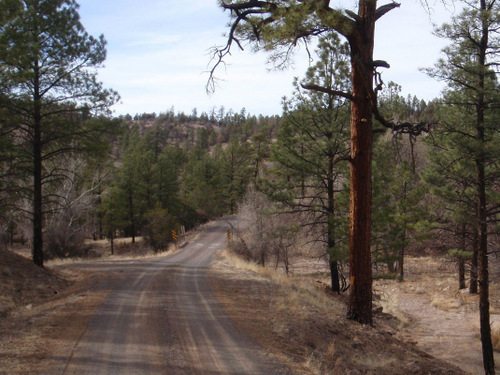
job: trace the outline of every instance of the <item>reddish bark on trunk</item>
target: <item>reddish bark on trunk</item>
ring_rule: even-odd
[[[375,22],[376,1],[362,0],[360,4],[359,16],[365,21],[359,24],[349,40],[351,48],[352,83],[351,126],[351,164],[350,171],[351,175],[350,196],[350,246],[349,257],[351,277],[351,282],[348,312],[348,318],[364,324],[372,324],[372,269],[370,245],[371,237],[372,178],[372,157],[373,71],[373,57]]]

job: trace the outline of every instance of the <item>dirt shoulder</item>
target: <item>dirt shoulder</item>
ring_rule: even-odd
[[[414,344],[404,342],[396,337],[399,331],[400,322],[391,315],[380,313],[375,316],[375,328],[363,326],[345,319],[345,301],[343,297],[328,293],[321,284],[298,278],[277,280],[254,271],[235,266],[226,254],[212,268],[212,283],[218,296],[233,319],[270,353],[294,370],[298,374],[340,374],[402,375],[417,374],[466,374],[462,370],[444,361],[437,359],[417,348]]]
[[[0,319],[0,374],[17,375],[44,373],[50,370],[54,364],[49,358],[60,360],[69,356],[75,343],[84,331],[88,320],[107,295],[108,289],[99,287],[106,278],[121,277],[117,274],[103,275],[88,271],[76,265],[68,265],[56,270],[47,268],[42,269],[33,265],[32,261],[10,252],[0,251],[1,260],[0,273],[1,285],[0,298],[8,303],[2,305],[2,319]]]

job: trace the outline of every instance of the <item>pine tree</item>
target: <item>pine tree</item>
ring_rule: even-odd
[[[223,192],[222,191],[224,206],[228,208],[228,213],[233,214],[236,210],[237,204],[244,196],[247,190],[251,177],[252,170],[250,165],[251,161],[251,152],[249,142],[240,142],[233,136],[226,148],[215,155],[219,163],[221,169],[221,173]]]
[[[168,146],[160,154],[154,169],[154,174],[156,178],[156,183],[157,189],[156,200],[162,208],[168,209],[170,213],[178,213],[180,209],[179,194],[179,172],[182,166],[182,160],[177,159],[178,153],[183,151],[175,146]]]
[[[373,169],[373,223],[372,227],[373,235],[372,249],[375,263],[380,262],[386,263],[390,274],[397,275],[401,281],[404,277],[404,260],[406,250],[413,236],[417,235],[416,227],[423,225],[426,209],[421,205],[424,197],[424,187],[421,180],[424,165],[422,145],[413,134],[406,134],[384,131],[382,136],[378,136],[375,141]],[[425,121],[429,123],[435,122],[432,116],[432,107],[414,97],[405,98],[400,95],[401,87],[390,81],[387,89],[379,99],[379,110],[389,117],[394,118],[401,122],[408,122],[421,123]]]
[[[444,49],[445,58],[439,61],[434,69],[428,69],[431,75],[448,83],[448,90],[444,99],[445,104],[452,107],[457,116],[452,124],[447,117],[443,119],[443,128],[454,141],[453,148],[459,158],[460,163],[472,162],[474,171],[472,184],[475,204],[473,228],[477,231],[478,260],[479,266],[480,322],[485,375],[495,374],[495,370],[491,335],[489,298],[488,239],[489,230],[488,225],[490,214],[497,211],[500,202],[494,200],[496,194],[491,194],[499,184],[498,162],[500,158],[499,149],[498,105],[500,98],[497,78],[500,53],[500,4],[494,0],[479,0],[472,2],[467,2],[467,6],[461,14],[453,18],[452,22],[438,29],[438,35],[451,41],[450,45]]]
[[[305,225],[321,234],[320,240],[324,242],[330,265],[332,289],[338,293],[347,286],[341,284],[341,276],[339,272],[339,262],[346,259],[345,249],[346,241],[346,223],[341,219],[345,216],[346,207],[339,204],[339,195],[346,192],[344,180],[347,173],[346,163],[349,153],[349,140],[348,121],[349,102],[334,95],[322,92],[322,88],[332,91],[346,89],[349,74],[348,45],[342,44],[334,32],[320,40],[317,53],[319,59],[307,72],[301,86],[296,80],[295,85],[296,90],[292,99],[285,101],[284,114],[277,140],[273,147],[273,159],[276,164],[276,174],[281,178],[274,187],[279,193],[274,193],[276,199],[280,200],[291,210],[302,215]]]
[[[472,115],[454,106],[450,106],[443,103],[438,108],[437,115],[442,120],[433,132],[433,137],[429,138],[428,142],[431,146],[429,153],[429,162],[426,169],[425,179],[435,200],[434,210],[435,220],[439,223],[441,230],[451,235],[448,245],[449,253],[457,260],[459,267],[459,288],[465,288],[464,274],[465,260],[472,259],[471,270],[471,291],[476,292],[477,277],[477,249],[473,240],[477,232],[474,224],[476,213],[475,168],[473,160],[468,157],[471,151],[468,137],[464,137],[474,120]],[[457,93],[453,93],[456,98]]]
[[[424,218],[424,210],[421,204],[424,196],[424,192],[419,173],[412,164],[411,152],[404,152],[411,148],[407,147],[410,142],[405,139],[389,135],[376,140],[375,145],[373,172],[373,230],[372,252],[374,259],[374,263],[386,263],[389,274],[397,276],[400,280],[404,280],[404,261],[406,249],[409,245],[417,225]],[[389,164],[392,168],[386,168]]]
[[[130,141],[122,157],[122,163],[115,173],[114,180],[114,193],[118,195],[115,200],[121,201],[127,212],[127,216],[126,220],[129,224],[125,229],[126,235],[132,237],[133,244],[136,238],[139,234],[144,221],[144,214],[155,207],[157,202],[156,196],[158,188],[155,184],[156,171],[154,150],[148,147],[147,140],[139,136],[136,129],[132,129],[131,134]]]
[[[184,167],[183,174],[182,189],[184,202],[189,206],[199,210],[207,217],[217,217],[225,212],[225,207],[223,196],[223,182],[221,167],[219,161],[205,150],[196,145],[188,154],[188,159]]]
[[[44,185],[49,180],[48,176],[58,174],[62,171],[47,171],[50,159],[62,153],[82,148],[81,140],[88,140],[98,130],[82,125],[88,115],[106,109],[116,101],[118,94],[103,88],[96,78],[96,70],[106,58],[105,41],[102,36],[96,39],[87,33],[79,20],[77,3],[73,0],[2,0],[0,4],[0,81],[2,99],[0,103],[5,110],[19,120],[16,129],[20,137],[18,145],[24,146],[24,152],[28,157],[33,183],[31,190],[33,206],[32,218],[33,226],[32,255],[36,265],[43,267],[43,247]]]

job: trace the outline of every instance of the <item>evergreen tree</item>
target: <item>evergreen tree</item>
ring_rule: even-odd
[[[145,225],[143,237],[146,242],[153,250],[155,254],[168,249],[168,244],[175,241],[171,232],[174,230],[178,231],[179,225],[175,220],[175,218],[170,214],[166,208],[162,208],[158,205],[153,209],[148,211],[145,215],[146,227]]]
[[[89,114],[106,109],[117,100],[116,93],[104,89],[96,78],[96,70],[106,57],[105,41],[102,35],[97,39],[89,35],[79,21],[78,6],[74,0],[2,0],[0,4],[0,87],[2,109],[17,118],[16,130],[20,136],[19,142],[25,153],[33,182],[31,190],[33,234],[32,252],[35,264],[43,267],[43,217],[44,185],[50,180],[48,176],[61,175],[61,170],[47,170],[51,159],[64,152],[83,148],[82,139],[87,141],[99,130],[83,122]]]
[[[207,217],[216,217],[225,212],[223,197],[223,182],[220,164],[216,158],[211,155],[205,150],[198,146],[196,146],[189,152],[187,161],[183,171],[183,199],[188,206],[201,210]]]
[[[375,264],[381,262],[386,264],[389,274],[398,276],[401,281],[404,277],[404,263],[405,253],[416,227],[424,218],[424,208],[421,204],[424,197],[424,190],[419,174],[412,164],[411,152],[404,152],[410,142],[400,138],[394,138],[389,135],[376,140],[375,147],[373,173],[373,224],[372,229],[373,233],[372,250]],[[386,167],[391,164],[391,168]]]
[[[498,121],[499,86],[497,80],[500,52],[500,4],[494,0],[479,0],[466,3],[466,7],[461,14],[453,18],[451,23],[443,26],[437,30],[438,35],[451,41],[450,45],[444,49],[445,57],[437,63],[435,68],[428,71],[431,75],[448,83],[448,88],[444,100],[445,104],[452,107],[454,113],[459,116],[454,118],[450,124],[449,118],[442,118],[442,130],[451,140],[447,146],[453,149],[456,156],[454,167],[462,168],[461,164],[471,162],[474,170],[472,186],[475,206],[473,228],[477,231],[480,307],[480,325],[485,375],[495,374],[490,322],[489,291],[488,248],[489,221],[492,213],[497,212],[499,205],[495,191],[499,183],[500,174],[498,168],[500,144]]]
[[[248,142],[240,142],[233,136],[225,149],[220,151],[216,157],[218,159],[221,170],[221,174],[223,191],[223,203],[229,213],[232,214],[235,212],[237,204],[244,196],[251,178],[252,171],[250,166],[251,160],[251,151]]]
[[[257,133],[254,134],[251,139],[251,154],[253,169],[253,175],[254,183],[256,184],[259,177],[264,169],[264,160],[268,159],[270,155],[270,148],[271,144],[270,139],[271,138],[269,126],[262,126]]]
[[[132,238],[133,244],[141,229],[143,221],[143,216],[148,209],[154,208],[156,202],[154,198],[156,188],[153,184],[154,164],[154,154],[153,150],[149,149],[144,139],[139,136],[136,129],[132,129],[130,134],[135,134],[128,145],[122,157],[122,163],[113,176],[113,182],[112,196],[109,201],[116,202],[120,202],[126,209],[126,218],[119,217],[120,221],[128,223],[124,233]],[[116,203],[110,207],[116,207]]]
[[[449,234],[448,248],[459,263],[459,284],[461,289],[465,287],[465,276],[462,272],[466,260],[471,259],[471,270],[470,289],[471,293],[477,293],[477,242],[473,240],[477,235],[476,227],[474,223],[476,214],[475,170],[474,161],[469,157],[470,151],[470,140],[462,135],[470,131],[470,127],[474,120],[470,113],[465,112],[456,107],[442,103],[438,111],[438,115],[442,120],[433,132],[433,137],[427,141],[432,146],[429,151],[429,162],[426,171],[425,178],[435,202],[434,213],[442,231]]]
[[[1,109],[0,103],[0,227],[4,233],[9,233],[9,239],[11,243],[13,238],[13,232],[19,219],[19,212],[17,208],[23,196],[19,181],[25,178],[23,167],[18,161],[22,155],[20,149],[15,146],[15,125],[17,121],[15,117],[8,115],[6,111]],[[2,97],[0,95],[0,102]],[[4,240],[7,239],[5,235]]]
[[[422,203],[425,191],[421,179],[424,166],[424,156],[426,151],[422,149],[422,145],[412,133],[408,134],[384,131],[383,136],[379,136],[375,142],[373,170],[373,238],[372,247],[375,263],[380,262],[386,263],[390,274],[399,273],[399,279],[404,280],[404,262],[405,252],[413,236],[417,235],[416,227],[427,227],[427,222],[425,216],[426,209]],[[379,111],[399,122],[428,123],[435,122],[432,112],[432,107],[415,97],[404,98],[400,95],[401,87],[390,81],[387,89],[379,99]]]
[[[302,214],[308,227],[320,227],[321,239],[325,244],[325,252],[328,256],[331,273],[332,289],[337,292],[341,292],[341,283],[339,271],[339,261],[345,260],[345,224],[342,219],[345,215],[345,210],[338,203],[338,195],[345,190],[344,182],[347,168],[339,163],[348,160],[349,150],[348,112],[349,104],[347,100],[316,90],[304,90],[302,87],[322,87],[332,91],[346,89],[349,72],[347,46],[341,43],[335,32],[320,40],[318,51],[318,62],[308,69],[302,86],[295,82],[296,91],[293,99],[285,102],[283,119],[276,143],[273,147],[273,159],[276,164],[276,174],[281,177],[274,189],[279,191],[275,196],[294,211]]]
[[[103,122],[102,126],[117,130],[107,134],[102,134],[100,138],[100,142],[90,146],[84,156],[86,164],[83,177],[86,182],[86,187],[94,196],[94,210],[89,219],[93,234],[93,239],[104,239],[105,234],[103,226],[103,216],[102,197],[111,184],[111,178],[115,167],[116,157],[112,155],[113,146],[117,143],[119,136],[123,134],[124,128],[122,120],[119,119],[109,120],[105,118],[92,119],[92,121]]]
[[[179,189],[178,174],[182,166],[182,160],[178,160],[178,152],[182,152],[182,150],[174,146],[169,146],[163,150],[159,157],[154,169],[154,175],[156,179],[157,192],[157,196],[156,200],[162,208],[168,209],[170,213],[177,213],[179,210]]]
[[[131,224],[128,220],[130,216],[127,211],[127,207],[124,203],[124,199],[122,191],[117,186],[113,185],[102,195],[101,211],[103,228],[110,242],[112,256],[114,253],[114,240],[119,230],[129,227]]]

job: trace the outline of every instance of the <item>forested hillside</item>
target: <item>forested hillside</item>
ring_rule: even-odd
[[[212,218],[235,212],[238,202],[245,194],[248,186],[259,177],[268,154],[270,142],[279,125],[280,117],[248,116],[243,109],[237,114],[222,107],[208,115],[204,112],[197,117],[196,110],[189,116],[171,110],[164,114],[146,114],[122,117],[110,120],[104,118],[88,120],[105,124],[107,129],[97,136],[93,149],[68,153],[58,159],[56,163],[60,178],[46,181],[44,190],[54,192],[43,201],[46,213],[44,253],[47,258],[81,256],[90,249],[85,243],[85,239],[146,236],[156,251],[164,250],[172,239],[171,231],[184,226],[187,230]],[[28,242],[30,238],[29,216],[25,216],[20,209],[28,203],[18,193],[20,183],[26,181],[26,176],[14,176],[13,165],[6,157],[4,173],[12,178],[4,179],[2,220],[3,246],[17,242]],[[162,227],[154,227],[157,222],[163,222]]]

